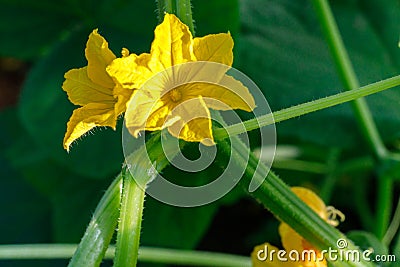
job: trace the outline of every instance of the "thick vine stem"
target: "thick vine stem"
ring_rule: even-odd
[[[72,267],[79,266],[92,267],[100,265],[113,235],[118,221],[121,192],[122,182],[122,175],[120,174],[109,187],[103,196],[98,205],[81,241],[72,258],[68,266]]]
[[[130,266],[135,267],[137,262],[141,229],[142,216],[144,207],[145,193],[144,189],[137,184],[130,172],[125,169],[122,171],[123,179],[123,188],[118,229],[116,251],[114,261],[114,266],[128,267]]]
[[[262,169],[267,167],[263,165],[258,166],[258,160],[243,143],[238,137],[232,137],[230,145],[227,141],[222,140],[218,142],[219,150],[228,157],[232,156],[236,164],[245,169],[245,174],[239,182],[248,194],[262,203],[264,207],[271,211],[278,219],[286,223],[302,236],[315,246],[321,249],[337,249],[337,242],[340,240],[346,240],[348,246],[342,250],[344,253],[358,250],[358,248],[339,231],[325,222],[292,192],[288,186],[270,170],[267,177],[260,176],[260,172],[256,172],[257,166]],[[359,262],[354,262],[338,261],[330,262],[335,266],[357,267],[366,266],[375,266],[364,259]],[[253,178],[262,182],[258,189],[252,192],[247,191]],[[250,154],[249,160],[247,160],[246,152]]]

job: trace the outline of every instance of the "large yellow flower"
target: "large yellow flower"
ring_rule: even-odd
[[[201,142],[207,145],[214,145],[209,108],[220,110],[239,109],[250,111],[255,107],[254,99],[247,89],[243,84],[226,74],[233,61],[233,41],[229,33],[225,33],[210,35],[200,38],[193,38],[187,26],[180,21],[175,15],[165,14],[164,20],[155,30],[155,38],[151,46],[150,54],[132,55],[114,60],[107,68],[107,73],[126,89],[140,88],[133,94],[125,115],[126,126],[135,137],[143,130],[153,131],[165,128],[174,136],[188,141]],[[211,66],[207,62],[221,63]],[[192,65],[193,61],[199,63]]]
[[[72,142],[92,129],[97,126],[108,126],[115,129],[118,116],[126,110],[126,103],[133,91],[126,89],[115,83],[107,73],[106,68],[116,57],[109,48],[106,40],[94,30],[89,36],[85,51],[85,55],[88,62],[87,66],[82,68],[69,70],[64,76],[66,80],[63,84],[63,90],[67,92],[69,100],[74,104],[82,106],[74,111],[67,125],[67,130],[63,141],[64,147],[68,152]]]
[[[285,223],[281,223],[279,227],[279,232],[286,255],[283,258],[288,260],[286,261],[279,260],[277,254],[280,250],[276,247],[268,243],[263,244],[255,247],[251,255],[253,267],[322,267],[326,267],[327,263],[320,251],[307,241]],[[344,215],[339,211],[330,206],[326,207],[323,201],[312,191],[301,187],[292,187],[292,191],[323,219],[330,224],[335,226],[338,224],[337,215],[340,217],[340,221],[344,219]],[[305,260],[301,261],[303,251],[308,251],[304,255]],[[272,259],[270,256],[271,251],[275,251]],[[288,254],[294,252],[291,260]],[[292,260],[297,258],[298,254],[300,261]],[[308,259],[310,254],[311,260]],[[260,256],[262,260],[259,259]]]

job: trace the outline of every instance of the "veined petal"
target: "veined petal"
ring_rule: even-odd
[[[297,265],[290,261],[281,261],[279,260],[277,255],[280,250],[276,247],[268,243],[267,243],[260,245],[256,246],[251,254],[252,266],[253,267],[296,267]],[[289,258],[287,254],[285,258]],[[275,252],[270,252],[273,251]]]
[[[72,142],[80,137],[89,131],[93,128],[97,126],[107,126],[111,127],[115,130],[116,122],[114,110],[114,106],[112,105],[100,103],[91,103],[84,106],[73,111],[73,113],[67,125],[67,131],[65,135],[63,143],[66,150],[69,151],[69,148]]]
[[[112,77],[121,85],[125,88],[134,89],[138,89],[150,78],[154,75],[151,71],[147,66],[147,64],[150,58],[150,54],[143,53],[142,55],[131,54],[125,57],[115,59],[106,69],[108,74]]]
[[[154,74],[162,70],[178,64],[184,63],[193,59],[192,47],[191,46],[193,38],[188,27],[184,24],[173,14],[165,14],[163,22],[156,27],[154,40],[151,46],[151,59],[148,65]]]
[[[227,65],[232,66],[233,60],[233,47],[234,43],[230,33],[221,33],[219,34],[212,34],[202,37],[198,38],[194,38],[193,47],[193,52],[195,56],[197,61],[209,61],[221,63]]]
[[[87,66],[79,69],[73,69],[69,71],[65,74],[65,80],[62,86],[63,90],[67,92],[69,100],[74,104],[82,106],[91,103],[110,103],[114,102],[113,94],[111,88],[107,88],[100,85],[92,82],[89,78],[87,74]]]
[[[118,116],[125,112],[127,107],[127,104],[129,100],[134,92],[134,90],[124,88],[118,84],[118,86],[117,84],[113,90],[114,99],[115,98],[116,98],[116,102],[114,108],[116,117],[117,116]]]
[[[152,114],[152,112],[163,107],[163,102],[159,101],[155,99],[150,96],[144,91],[138,90],[134,94],[130,100],[125,114],[125,124],[129,131],[134,137],[138,137],[140,131],[145,130],[149,119]]]
[[[89,35],[89,39],[86,46],[85,53],[86,57],[88,61],[88,77],[95,83],[107,88],[114,88],[114,83],[110,76],[106,73],[106,68],[116,57],[113,53],[108,47],[107,41],[99,34],[96,29]]]
[[[172,110],[171,116],[174,118],[176,117],[180,117],[180,120],[168,127],[169,132],[174,136],[183,140],[191,142],[201,142],[205,145],[209,146],[214,145],[214,141],[212,133],[212,129],[211,116],[209,111],[204,101],[200,95],[198,98],[194,98],[183,102]]]
[[[210,108],[218,110],[222,110],[241,109],[247,111],[252,111],[255,107],[255,102],[253,97],[250,93],[248,89],[239,81],[230,76],[225,75],[218,85],[217,84],[203,83],[196,83],[192,86],[188,87],[183,87],[188,90],[183,95],[190,97],[196,97],[201,94],[207,106]]]
[[[153,110],[146,123],[146,130],[153,131],[160,130],[168,127],[175,123],[176,121],[180,120],[180,117],[175,114],[175,116],[172,116],[171,111],[172,110],[171,106],[160,103],[159,107],[155,107],[157,108]]]

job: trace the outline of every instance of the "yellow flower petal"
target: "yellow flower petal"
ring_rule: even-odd
[[[241,109],[247,111],[252,111],[255,107],[255,102],[253,97],[250,93],[248,89],[239,81],[230,76],[225,75],[218,85],[214,84],[204,83],[197,83],[190,87],[188,89],[185,93],[188,97],[196,97],[201,94],[207,106],[210,108],[218,110],[222,110]]]
[[[281,237],[282,244],[285,250],[289,252],[290,251],[298,251],[300,256],[305,249],[307,253],[304,253],[304,257],[305,261],[297,262],[297,266],[310,267],[326,267],[327,263],[325,259],[321,260],[322,259],[321,252],[302,237],[286,224],[281,223],[279,227],[279,233]],[[308,257],[311,257],[309,262]]]
[[[327,216],[326,206],[325,204],[319,196],[312,191],[306,188],[302,187],[292,187],[291,190],[302,200],[315,212],[323,219],[326,221],[328,219]]]
[[[197,99],[191,99],[184,102],[179,105],[173,110],[171,116],[173,117],[171,118],[180,117],[180,119],[172,125],[168,127],[169,132],[174,136],[190,142],[201,142],[205,145],[209,146],[214,144],[214,139],[213,141],[211,118],[210,113],[204,101],[200,95]]]
[[[138,136],[139,132],[145,130],[147,122],[153,111],[163,107],[163,102],[156,100],[150,96],[144,91],[139,90],[132,96],[125,114],[125,124],[129,131],[134,137]]]
[[[64,138],[64,148],[68,151],[71,144],[75,140],[89,131],[93,128],[97,126],[107,126],[111,127],[115,130],[116,123],[114,110],[113,105],[98,103],[91,103],[75,110],[74,111],[67,125],[67,131]]]
[[[285,250],[287,251],[294,250],[298,251],[302,251],[307,248],[306,247],[310,248],[312,246],[307,243],[308,244],[303,243],[307,241],[285,223],[281,223],[278,228],[279,234],[281,238],[282,244]]]
[[[221,33],[219,34],[213,34],[209,35],[199,38],[194,38],[193,48],[193,52],[195,56],[197,61],[209,61],[221,63],[227,65],[232,66],[233,60],[233,47],[234,43],[230,33]]]
[[[165,14],[163,22],[155,28],[155,38],[151,47],[151,59],[149,63],[150,69],[155,73],[175,65],[187,62],[193,60],[193,53],[191,48],[192,40],[192,36],[188,27],[184,24],[173,14]]]
[[[120,84],[125,88],[134,89],[138,89],[150,78],[155,74],[147,67],[147,64],[150,59],[150,54],[145,53],[140,55],[132,54],[126,57],[120,58],[113,60],[111,64],[107,68],[107,73],[112,77]]]
[[[252,266],[255,267],[293,267],[297,266],[297,265],[290,261],[279,261],[277,254],[279,250],[278,248],[268,243],[267,243],[260,245],[256,246],[251,254]],[[275,251],[275,253],[272,253],[272,260],[271,257],[271,251]],[[286,258],[289,256],[285,256],[281,255],[281,257],[285,257]]]
[[[111,77],[106,73],[106,67],[116,58],[112,51],[108,47],[108,43],[100,34],[99,35],[96,28],[89,36],[89,39],[86,46],[85,53],[86,57],[88,61],[88,77],[95,83],[107,88],[111,88],[114,87],[114,83]]]
[[[73,69],[69,71],[65,74],[65,80],[62,86],[63,90],[67,92],[69,100],[74,104],[83,106],[84,105],[95,102],[100,103],[109,103],[114,102],[114,98],[112,93],[112,89],[104,87],[100,85],[93,83],[89,78],[87,74],[87,67],[77,69]]]
[[[127,108],[127,104],[129,101],[134,91],[135,90],[126,89],[119,85],[116,85],[113,90],[114,99],[115,97],[117,100],[114,107],[115,112],[116,116],[118,116],[125,112]]]

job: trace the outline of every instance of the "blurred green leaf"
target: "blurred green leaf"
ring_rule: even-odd
[[[97,128],[94,135],[78,141],[79,145],[74,146],[70,154],[66,153],[62,146],[62,142],[68,120],[74,107],[68,100],[66,94],[62,89],[63,75],[69,68],[84,66],[84,49],[89,30],[80,30],[72,33],[69,38],[55,47],[49,55],[38,62],[31,70],[24,85],[20,100],[19,110],[22,124],[33,138],[39,149],[48,153],[49,157],[66,166],[71,170],[82,175],[95,178],[105,178],[117,173],[122,163],[122,148],[120,144],[120,134],[111,130],[101,131]]]
[[[104,182],[95,181],[86,179],[83,177],[67,177],[65,174],[62,179],[60,179],[53,198],[51,200],[53,205],[52,222],[52,234],[54,242],[69,243],[79,243],[89,222],[98,202],[112,179],[109,179]]]
[[[51,237],[49,220],[50,210],[50,203],[21,178],[20,174],[12,168],[4,157],[0,154],[0,180],[1,184],[0,191],[0,243],[19,243],[23,242],[27,243],[36,242],[49,242]]]
[[[51,45],[60,39],[68,28],[72,27],[76,20],[71,14],[68,14],[68,10],[65,6],[57,4],[53,1],[23,1],[0,1],[0,35],[2,40],[0,43],[0,56],[6,56],[15,57],[21,59],[34,59],[46,53]]]
[[[195,21],[195,28],[196,36],[203,36],[209,34],[215,33],[226,32],[230,31],[232,35],[236,35],[240,28],[239,5],[239,0],[217,0],[209,1],[195,0],[192,1],[193,9],[193,17]]]
[[[142,225],[142,231],[141,242],[143,245],[147,245],[174,248],[189,249],[193,249],[200,241],[202,237],[206,232],[216,211],[217,211],[218,205],[214,203],[199,207],[189,208],[176,207],[165,204],[151,198],[152,197],[147,197],[145,204],[144,217]]]
[[[239,68],[256,82],[266,95],[272,110],[276,110],[336,93],[343,87],[338,79],[335,68],[313,12],[311,2],[305,1],[292,2],[283,0],[278,1],[244,0],[241,9],[243,28],[239,44],[240,48]],[[400,69],[397,63],[400,58],[400,49],[395,50],[396,43],[390,42],[391,38],[383,38],[377,31],[378,27],[399,28],[396,19],[375,20],[375,24],[371,25],[365,13],[362,1],[333,3],[333,8],[343,37],[358,76],[363,85],[398,73]],[[291,138],[320,144],[354,148],[362,142],[349,104],[343,105],[308,115],[298,120],[291,120],[278,125],[278,132],[282,138]],[[400,114],[397,110],[400,97],[398,90],[389,90],[367,98],[379,128],[386,141],[393,141],[400,131]],[[395,1],[373,2],[387,13],[394,13],[389,10],[397,10]]]

